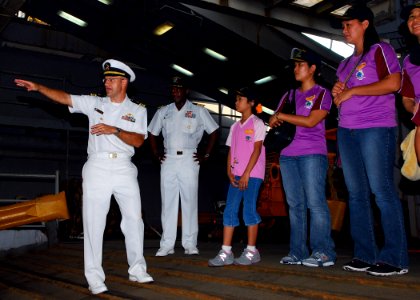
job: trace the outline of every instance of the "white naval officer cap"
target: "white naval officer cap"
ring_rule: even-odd
[[[103,74],[105,76],[120,76],[128,78],[130,82],[134,81],[136,77],[135,74],[131,68],[127,65],[120,61],[112,59],[107,59],[109,60],[104,61],[102,65],[104,71]]]

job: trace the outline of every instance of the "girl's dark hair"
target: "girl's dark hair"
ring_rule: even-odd
[[[259,97],[260,97],[257,92],[254,88],[247,87],[243,87],[235,92],[235,96],[238,95],[242,96],[247,98],[247,102],[249,103],[253,100],[254,104],[251,108],[251,110],[253,114],[257,114],[261,113],[262,107],[261,108]]]
[[[252,113],[255,115],[260,114],[261,112],[259,108],[258,107],[260,103],[261,102],[257,99],[249,99],[247,98],[248,103],[252,101],[254,102],[254,104],[251,108]]]
[[[373,45],[380,42],[380,39],[375,27],[373,23],[373,21],[369,21],[369,24],[364,34],[363,47],[363,54],[367,53],[371,47]]]

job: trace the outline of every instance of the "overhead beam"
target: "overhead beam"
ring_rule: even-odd
[[[335,29],[330,26],[329,20],[322,18],[316,18],[299,11],[284,7],[273,7],[268,10],[262,1],[248,0],[235,1],[233,0],[226,1],[212,0],[205,0],[193,1],[185,0],[181,2],[188,7],[194,7],[194,10],[201,9],[225,14],[257,22],[261,24],[270,25],[292,30],[314,34],[328,38],[339,40],[343,40],[341,30]]]
[[[15,15],[19,10],[25,2],[25,0],[12,0],[14,1],[1,0],[0,3],[0,31],[1,33],[6,26],[7,26],[10,21]]]
[[[325,81],[332,84],[335,80],[336,68],[342,57],[334,53],[328,49],[303,36],[300,31],[298,31],[282,27],[258,23],[257,21],[226,14],[212,10],[209,10],[191,5],[186,5],[188,8],[210,20],[226,28],[261,47],[271,52],[286,61],[289,60],[291,49],[295,47],[302,47],[316,51],[322,58],[324,66],[323,71],[323,77]]]
[[[306,38],[299,31],[277,26],[263,25],[255,21],[221,13],[214,11],[205,9],[190,5],[186,5],[187,7],[208,19],[224,27],[256,44],[261,47],[270,51],[284,60],[288,60],[290,55],[290,50],[301,45],[314,50],[327,59],[332,65],[336,65],[341,60],[340,56],[334,54],[329,50]]]

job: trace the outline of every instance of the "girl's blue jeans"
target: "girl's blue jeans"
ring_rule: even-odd
[[[243,219],[246,226],[256,225],[261,222],[261,218],[257,211],[257,207],[256,206],[258,198],[259,192],[260,187],[263,180],[258,178],[253,178],[251,177],[248,182],[248,188],[244,190],[240,190],[240,189],[230,184],[227,197],[227,201],[223,216],[223,220],[224,226],[229,226],[234,227],[240,224],[238,217],[240,205],[243,198]],[[235,176],[236,180],[240,180],[240,176]]]

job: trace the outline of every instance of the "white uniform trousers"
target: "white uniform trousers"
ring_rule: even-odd
[[[161,169],[161,188],[162,208],[161,219],[163,231],[160,246],[161,248],[170,249],[174,247],[176,239],[179,205],[179,200],[181,203],[182,225],[182,247],[187,248],[197,247],[198,226],[198,178],[200,166],[194,159],[192,151],[183,151],[182,156],[175,153],[166,153],[166,159],[162,162]]]
[[[103,242],[103,236],[106,224],[106,219],[110,206],[111,195],[113,194],[119,206],[122,217],[121,225],[121,229],[125,237],[125,242],[129,267],[128,273],[135,276],[147,271],[146,263],[143,254],[144,230],[144,226],[141,213],[141,203],[139,187],[137,179],[137,168],[127,157],[121,158],[99,158],[94,155],[85,164],[83,168],[83,215],[85,276],[89,285],[93,287],[104,283],[105,279],[105,275],[102,266]]]

